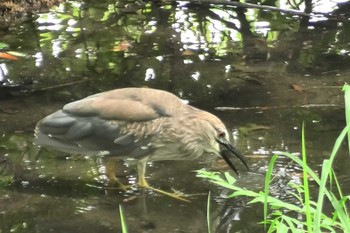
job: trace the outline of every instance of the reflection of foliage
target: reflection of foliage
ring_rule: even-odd
[[[0,21],[1,25],[0,28],[5,28],[9,26],[10,22],[14,21],[13,20],[25,17],[26,13],[31,12],[37,12],[44,9],[47,9],[60,2],[62,2],[62,0],[51,0],[29,1],[7,0],[2,0],[0,3]]]
[[[215,60],[226,61],[226,65],[245,63],[250,64],[266,60],[287,63],[292,71],[320,72],[333,69],[335,64],[338,69],[344,68],[348,61],[348,41],[350,29],[348,22],[337,23],[337,17],[310,21],[310,17],[304,16],[299,19],[277,11],[269,12],[254,9],[234,8],[229,6],[201,4],[194,3],[177,5],[169,2],[145,3],[139,2],[133,3],[121,1],[115,4],[105,1],[79,3],[67,1],[49,13],[33,17],[26,24],[14,29],[15,34],[2,42],[12,48],[19,48],[32,56],[22,60],[15,64],[8,64],[12,82],[21,83],[22,78],[31,79],[37,89],[62,83],[72,83],[87,77],[93,85],[87,86],[95,90],[86,90],[90,93],[104,90],[116,86],[133,86],[150,85],[174,91],[192,92],[195,86],[201,95],[209,92],[216,92],[218,87],[223,84],[232,88],[243,83],[228,83],[225,72],[225,65],[216,68],[224,74],[213,75],[200,69],[209,65],[215,66]],[[285,7],[289,9],[300,8],[311,1],[290,1]],[[268,6],[281,7],[282,1],[255,1]],[[344,14],[345,6],[339,5],[335,13]],[[126,49],[117,47],[126,41],[132,45]],[[146,71],[152,71],[156,74],[150,79],[146,78]],[[200,78],[192,78],[194,74]]]

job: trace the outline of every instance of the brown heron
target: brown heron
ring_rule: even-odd
[[[137,161],[138,177],[138,184],[142,187],[151,188],[145,178],[146,166],[148,161],[171,160],[180,160],[195,159],[204,154],[211,154],[222,157],[231,168],[238,174],[237,170],[229,158],[230,152],[237,156],[248,169],[247,164],[243,156],[229,142],[229,136],[226,128],[222,121],[212,114],[186,104],[178,97],[168,92],[149,88],[123,88],[99,93],[65,105],[62,109],[55,112],[39,121],[35,129],[36,145],[50,147],[60,151],[78,154],[101,154],[108,157],[124,159],[132,159]],[[169,193],[152,188],[165,194]]]

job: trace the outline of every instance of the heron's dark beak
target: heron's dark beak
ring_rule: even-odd
[[[245,166],[248,170],[249,169],[248,165],[244,156],[236,149],[224,138],[218,138],[215,140],[219,143],[220,147],[220,154],[225,161],[232,170],[238,175],[240,174],[233,164],[230,159],[230,154],[232,153],[238,157]]]

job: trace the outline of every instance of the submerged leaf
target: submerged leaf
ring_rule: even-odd
[[[123,41],[122,41],[117,45],[113,48],[113,51],[118,52],[126,51],[134,46],[129,42],[130,41],[125,40]]]
[[[295,84],[291,84],[291,86],[294,91],[301,92],[305,91],[305,90],[301,85]]]
[[[7,53],[1,52],[0,53],[0,58],[11,60],[18,60],[18,58],[17,57]]]

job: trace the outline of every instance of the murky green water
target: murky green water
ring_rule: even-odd
[[[120,193],[106,187],[108,182],[102,174],[103,166],[96,157],[73,156],[46,149],[40,150],[33,145],[33,130],[38,120],[69,102],[100,91],[129,86],[147,86],[167,90],[187,100],[193,105],[218,115],[225,123],[235,139],[234,144],[247,156],[251,172],[238,165],[241,172],[238,182],[243,187],[259,190],[263,187],[264,174],[274,150],[300,152],[301,124],[306,123],[307,149],[311,166],[317,170],[329,155],[336,137],[344,126],[342,83],[350,81],[349,60],[349,21],[330,21],[326,26],[321,18],[312,18],[308,26],[299,18],[286,14],[218,7],[213,8],[181,2],[177,4],[163,3],[140,3],[101,1],[68,1],[49,12],[35,15],[1,33],[0,42],[6,51],[14,51],[23,55],[18,61],[1,59],[0,116],[0,232],[121,232],[119,205],[123,206],[129,232],[184,232],[189,233],[206,232],[206,207],[208,190],[213,192],[212,220],[217,232],[262,232],[264,228],[256,223],[262,221],[262,209],[247,205],[247,200],[222,198],[228,191],[195,177],[193,170],[203,168],[211,169],[213,165],[204,159],[190,162],[170,161],[150,164],[148,174],[149,183],[166,190],[175,189],[191,195],[191,203],[185,203],[147,191],[135,190],[125,193]],[[289,199],[287,184],[291,179],[298,183],[301,174],[298,168],[290,165],[288,159],[280,159],[276,172],[280,178],[273,191]],[[349,157],[344,153],[339,156],[335,169],[345,190],[349,191]],[[135,182],[136,171],[129,167],[124,181]],[[241,107],[234,110],[222,107]]]

